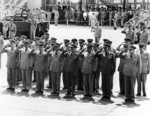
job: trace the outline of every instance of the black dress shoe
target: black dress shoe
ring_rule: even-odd
[[[28,93],[30,91],[27,89],[24,91]]]
[[[130,102],[130,99],[125,99],[125,102]]]
[[[121,92],[118,94],[122,95],[125,95],[125,92]]]
[[[139,93],[137,94],[135,95],[137,96],[141,96],[141,94]]]
[[[133,103],[135,102],[134,99],[130,99],[130,102]]]
[[[5,90],[12,90],[12,88],[10,87]]]
[[[26,92],[26,89],[23,89],[20,91],[25,92]]]
[[[55,92],[51,92],[51,95],[55,95],[57,93]]]
[[[34,82],[36,82],[36,80],[31,81]]]
[[[68,88],[64,87],[63,90],[66,90]]]
[[[70,94],[74,97],[75,95],[75,93]]]
[[[146,96],[146,93],[144,93],[143,96]]]
[[[85,93],[84,97],[88,97],[90,95],[86,94]]]
[[[47,86],[47,88],[51,89],[53,87],[51,86]]]
[[[64,94],[67,96],[71,96],[71,93],[66,93],[68,94]]]

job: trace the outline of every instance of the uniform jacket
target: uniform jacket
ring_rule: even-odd
[[[125,62],[123,72],[125,76],[136,77],[138,73],[139,75],[141,72],[141,59],[139,54],[135,54],[134,53],[133,58],[131,58],[129,53],[126,53],[122,55],[126,57],[123,58],[125,58]]]
[[[113,53],[109,51],[108,50],[108,54],[107,57],[105,51],[103,51],[98,55],[100,59],[101,71],[102,73],[107,74],[113,74],[115,72],[116,66],[116,61],[114,53]]]
[[[28,51],[22,50],[21,49],[21,53],[20,64],[20,69],[30,69],[30,54],[31,50],[26,50]]]
[[[74,74],[76,69],[77,63],[77,55],[78,57],[77,53],[70,53],[72,52],[65,54],[62,56],[66,58],[66,60],[64,70],[67,72],[74,72]]]
[[[61,56],[62,52],[60,51],[59,50],[56,56],[56,51],[54,51],[50,53],[50,63],[49,70],[53,72],[61,72],[62,68],[62,61]]]
[[[140,39],[139,43],[143,43],[147,45],[148,39],[148,33],[146,31],[140,34]]]
[[[46,55],[45,54],[41,54],[37,53],[36,55],[35,53],[35,58],[34,71],[40,72],[44,70],[45,70],[45,64],[46,60],[45,62],[46,58]]]
[[[82,66],[81,71],[86,74],[90,74],[93,73],[94,69],[94,61],[95,57],[94,59],[94,53],[92,53],[85,52],[83,53],[83,57],[84,57]]]
[[[16,63],[17,65],[16,61],[17,57],[16,52],[17,51],[7,50],[7,66],[6,64],[7,68],[16,68]]]

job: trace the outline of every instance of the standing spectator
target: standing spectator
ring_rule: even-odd
[[[51,13],[49,9],[47,12],[47,19],[50,26],[51,18]]]
[[[118,16],[118,14],[116,10],[115,12],[113,21],[114,29],[115,31],[117,28]]]
[[[1,58],[2,50],[4,46],[4,36],[3,38],[1,31],[0,34],[0,70],[1,68]]]
[[[101,12],[100,10],[98,14],[97,20],[101,26],[101,17],[102,19],[101,14],[102,16]]]
[[[95,38],[95,43],[99,43],[102,35],[102,30],[99,26],[99,23],[97,21],[96,26],[94,34]]]
[[[86,25],[87,25],[88,21],[88,14],[86,10],[84,10],[83,17],[83,26]]]
[[[9,28],[8,26],[9,30],[9,39],[13,39],[17,32],[17,30],[16,23],[15,25],[12,18],[10,21]]]
[[[94,32],[94,28],[96,23],[97,23],[97,19],[95,15],[93,14],[95,13],[92,13],[91,20],[91,32]]]
[[[68,6],[65,11],[65,17],[66,23],[68,26],[69,22],[69,11]]]
[[[33,16],[31,19],[30,34],[30,38],[32,41],[35,37],[37,27],[37,23],[35,19],[34,18]]]
[[[80,12],[81,14],[80,10],[77,10],[76,15],[76,24],[77,26],[80,25]]]
[[[113,12],[111,9],[109,12],[109,26],[112,26]]]
[[[59,14],[59,12],[56,8],[53,12],[54,14],[54,18],[55,26],[59,25],[58,24]]]
[[[3,26],[3,36],[5,40],[7,37],[7,33],[9,25],[7,21],[4,19]]]
[[[92,10],[90,9],[88,13],[89,23],[89,27],[91,24],[91,20],[92,14]]]

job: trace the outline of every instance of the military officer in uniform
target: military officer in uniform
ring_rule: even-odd
[[[7,80],[9,88],[8,86],[7,90],[15,91],[13,90],[15,90],[16,82],[16,53],[15,44],[15,40],[11,39],[10,42],[10,44],[8,44],[3,48],[2,52],[7,52],[7,66],[6,64],[7,68]],[[10,47],[10,49],[5,49],[9,47]]]
[[[92,98],[93,94],[93,82],[94,76],[93,78],[94,74],[93,76],[94,68],[94,53],[92,52],[93,46],[94,45],[90,43],[88,44],[87,45],[87,49],[84,53],[83,51],[83,55],[81,55],[83,58],[83,62],[82,67],[81,69],[84,76],[83,78],[84,78],[85,89],[85,93],[84,97],[87,97]]]
[[[51,51],[49,55],[51,56],[49,70],[51,71],[52,85],[52,93],[50,94],[55,95],[59,95],[60,87],[60,78],[63,64],[62,66],[62,52],[58,49],[60,48],[60,44],[56,43],[53,47],[53,51]]]
[[[64,88],[62,89],[66,89],[67,87],[67,81],[66,78],[67,80],[66,67],[66,63],[67,61],[65,57],[63,59],[63,82]],[[64,44],[61,48],[60,47],[61,51],[66,51],[69,47],[70,42],[69,44],[70,40],[66,39],[64,39]]]
[[[94,77],[93,86],[93,90],[94,92],[98,92],[99,87],[99,83],[100,71],[100,61],[98,57],[96,57],[94,61]],[[98,43],[94,43],[94,50],[93,50],[95,54],[99,49],[97,48],[99,48],[99,44]]]
[[[141,75],[137,77],[137,88],[138,86],[137,92],[137,96],[141,96],[141,85],[142,87],[143,96],[146,96],[146,88],[147,74],[149,74],[150,68],[150,54],[144,50],[144,48],[145,44],[141,43],[139,45],[140,53],[142,64],[141,69],[142,67],[141,74]]]
[[[111,78],[112,74],[114,74],[116,66],[115,56],[114,53],[109,50],[110,48],[110,44],[106,43],[103,44],[103,50],[102,48],[101,52],[96,55],[97,56],[100,58],[101,65],[102,81],[102,91],[103,95],[102,100],[110,100],[112,92],[111,94],[111,86],[112,86],[111,82],[112,84],[111,80],[112,82]]]
[[[16,24],[13,23],[13,19],[11,19],[11,21],[8,28],[9,28],[9,39],[13,39],[17,32],[17,29]]]
[[[128,52],[125,53],[123,50],[123,52],[121,56],[121,57],[125,58],[125,62],[123,70],[123,74],[125,75],[125,95],[126,99],[125,97],[125,102],[132,102],[130,103],[134,102],[134,90],[136,77],[140,76],[141,72],[141,60],[140,55],[135,53],[135,51],[136,47],[132,45],[131,46],[128,51]]]
[[[76,70],[77,68],[76,73],[77,78],[76,76],[77,80],[77,90],[82,91],[84,90],[83,75],[83,74],[81,70],[82,65],[83,61],[83,58],[82,57],[78,57],[77,62],[77,67]],[[85,49],[85,45],[83,44],[85,44],[85,40],[83,39],[79,39],[79,49],[77,51],[78,53],[82,51],[81,50]]]
[[[124,63],[125,65],[125,60],[122,56],[121,58],[122,53],[121,55],[120,52],[124,53],[121,51],[124,51],[126,53],[128,50],[128,44],[127,44],[123,42],[124,43],[122,43],[118,46],[116,50],[119,52],[116,54],[116,58],[120,58],[120,61],[118,69],[119,73],[119,81],[120,93],[118,94],[123,95],[125,95],[125,77],[123,73]]]
[[[66,62],[67,60],[66,65],[66,69],[67,79],[66,77],[67,85],[67,92],[66,96],[75,96],[75,82],[76,78],[74,77],[76,77],[75,72],[76,68],[77,58],[76,47],[78,47],[74,44],[72,44],[69,46],[69,50],[64,53],[63,57],[66,57]]]
[[[31,77],[30,62],[30,57],[31,49],[29,48],[30,42],[28,40],[24,41],[24,44],[20,45],[18,48],[18,49],[20,52],[20,57],[21,55],[20,60],[20,66],[22,78],[23,87],[22,92],[29,92],[29,90],[31,86],[31,82],[32,78],[31,80],[32,75]]]
[[[44,88],[44,74],[45,66],[45,62],[47,55],[44,51],[43,47],[44,45],[44,44],[41,40],[38,44],[39,47],[38,50],[34,52],[35,58],[34,70],[36,75],[36,90],[37,88],[36,93],[38,93],[43,94]]]

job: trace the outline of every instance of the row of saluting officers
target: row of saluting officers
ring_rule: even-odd
[[[79,39],[79,47],[77,47],[77,40],[73,39],[71,44],[66,38],[64,41],[64,46],[56,42],[56,38],[51,38],[51,40],[47,42],[48,35],[44,41],[36,39],[36,41],[26,40],[14,39],[10,40],[10,44],[6,45],[1,52],[7,52],[7,79],[9,87],[8,86],[7,90],[15,91],[16,81],[18,79],[17,75],[20,70],[21,74],[23,87],[22,91],[29,92],[31,85],[32,76],[32,72],[34,72],[34,76],[36,79],[36,93],[43,93],[44,89],[44,79],[49,73],[49,86],[52,87],[52,95],[59,95],[60,87],[60,81],[61,73],[63,73],[63,81],[64,89],[68,89],[67,90],[66,96],[75,96],[75,86],[77,83],[77,90],[85,90],[85,94],[84,97],[92,98],[93,92],[98,90],[99,86],[99,77],[101,71],[102,79],[102,91],[103,95],[102,99],[110,100],[112,94],[113,84],[113,76],[116,70],[116,58],[120,58],[120,62],[118,70],[119,71],[120,89],[120,94],[127,96],[125,102],[134,102],[134,87],[137,78],[138,86],[138,94],[136,95],[141,95],[141,82],[143,85],[143,95],[146,96],[145,85],[146,81],[146,77],[149,72],[150,68],[150,61],[149,54],[142,48],[146,45],[141,43],[139,45],[140,51],[139,53],[135,52],[136,47],[130,44],[130,39],[126,38],[122,45],[117,48],[117,51],[111,47],[112,41],[105,39],[103,44],[92,44],[93,39],[88,39],[88,43],[86,44],[84,39]],[[17,45],[17,41],[23,44]]]

